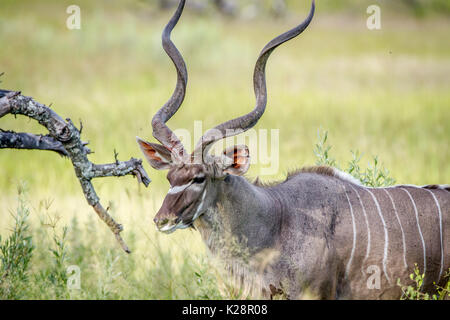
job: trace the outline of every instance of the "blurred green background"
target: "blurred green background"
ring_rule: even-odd
[[[331,1],[319,0],[313,24],[300,37],[277,50],[268,63],[269,105],[257,129],[280,128],[280,169],[278,174],[264,179],[281,178],[291,169],[316,163],[313,149],[319,127],[328,129],[334,157],[342,163],[349,159],[351,150],[359,150],[365,154],[363,161],[369,161],[371,155],[377,155],[398,183],[423,184],[450,182],[449,149],[450,125],[450,4],[444,0],[422,1]],[[21,1],[1,0],[0,5],[0,56],[1,88],[18,90],[51,107],[63,117],[83,121],[83,140],[88,140],[93,153],[90,160],[100,164],[114,161],[114,149],[118,150],[120,161],[141,156],[135,141],[135,135],[151,140],[150,118],[172,93],[176,80],[174,68],[160,46],[160,33],[174,10],[160,10],[158,1]],[[134,253],[126,257],[116,245],[113,237],[85,201],[69,161],[50,152],[4,150],[0,152],[0,236],[7,237],[14,222],[10,213],[17,210],[17,187],[25,182],[28,192],[24,202],[30,211],[30,228],[36,247],[31,265],[28,289],[19,290],[22,298],[214,298],[236,296],[219,293],[220,278],[211,274],[210,260],[198,234],[191,230],[180,231],[170,236],[157,234],[151,221],[168,188],[164,172],[158,172],[144,164],[153,182],[147,190],[130,177],[103,179],[94,182],[102,201],[109,206],[113,216],[125,226],[124,236]],[[251,79],[255,61],[260,50],[269,40],[303,20],[309,9],[310,1],[286,1],[287,8],[283,15],[272,15],[270,1],[261,2],[252,15],[248,14],[251,1],[235,1],[242,15],[224,16],[211,5],[205,10],[188,9],[173,34],[173,39],[184,56],[189,70],[189,85],[185,103],[169,124],[173,128],[193,129],[194,120],[202,120],[205,129],[250,110],[254,104]],[[48,249],[55,245],[54,235],[61,236],[64,225],[69,227],[64,266],[75,264],[82,268],[82,291],[68,291],[51,276],[55,263]],[[44,129],[27,118],[8,116],[0,119],[0,129],[44,133]],[[366,27],[367,6],[377,4],[381,7],[382,29],[371,31]],[[81,30],[66,29],[66,7],[75,3],[81,7]],[[260,173],[260,167],[254,164],[247,175],[254,177]]]

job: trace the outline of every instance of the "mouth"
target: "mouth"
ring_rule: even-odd
[[[168,223],[160,227],[156,226],[158,231],[166,234],[170,234],[174,232],[179,229],[186,229],[192,226],[195,220],[196,220],[202,216],[203,212],[201,212],[202,206],[201,202],[195,213],[193,217],[187,222],[183,221],[182,217],[184,213],[190,209],[195,203],[195,201],[184,208],[181,212],[178,219],[176,219],[174,223]]]
[[[180,220],[178,223],[174,224],[171,225],[167,224],[160,228],[157,228],[159,232],[161,232],[166,234],[170,234],[174,232],[179,229],[185,229],[189,227],[191,225],[187,225],[185,224]]]
[[[179,229],[185,229],[191,226],[193,221],[192,221],[188,223],[183,222],[183,219],[181,218],[186,211],[190,209],[195,202],[192,202],[192,203],[186,206],[182,209],[180,214],[179,214],[177,219],[175,219],[173,223],[168,223],[160,227],[157,226],[158,231],[168,234],[170,234],[174,232]]]

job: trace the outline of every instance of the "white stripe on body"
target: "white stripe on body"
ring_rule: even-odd
[[[394,209],[394,212],[399,223],[402,235],[403,251],[403,257],[405,269],[409,268],[408,267],[406,259],[406,243],[404,231],[402,226],[401,221],[398,215],[398,212],[393,199],[389,192],[385,189],[383,187],[383,189],[390,199]]]
[[[361,267],[362,269],[362,273],[365,274],[364,267],[364,265],[369,256],[371,248],[371,234],[369,222],[367,214],[364,206],[359,194],[355,188],[352,188],[354,187],[350,185],[350,186],[356,194],[359,200],[360,204],[362,208],[363,213],[365,220],[367,228],[367,245],[366,254]]]
[[[376,205],[378,213],[381,219],[383,225],[385,236],[385,241],[383,259],[383,270],[387,279],[390,285],[391,282],[387,272],[387,260],[388,250],[389,240],[387,226],[383,216],[382,213],[380,206],[374,194],[369,190],[367,190],[372,197]]]
[[[350,207],[350,211],[352,220],[353,232],[353,242],[350,259],[349,260],[346,267],[345,277],[348,278],[348,276],[350,269],[351,265],[354,255],[356,243],[356,227],[354,214],[352,206],[349,198],[347,193],[345,193]]]
[[[411,200],[411,201],[413,205],[416,217],[419,234],[422,242],[423,247],[424,261],[424,274],[426,274],[426,247],[422,232],[420,227],[418,211],[416,205],[412,196],[406,189],[402,188],[399,188],[404,191],[405,191]]]
[[[440,227],[440,234],[441,254],[441,264],[439,276],[439,280],[441,279],[443,271],[444,263],[444,258],[443,243],[443,239],[442,220],[442,213],[441,208],[439,204],[438,200],[434,194],[434,193],[427,189],[424,189],[427,191],[431,194],[437,206],[438,210]]]

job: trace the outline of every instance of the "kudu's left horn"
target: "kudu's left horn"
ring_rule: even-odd
[[[186,154],[184,147],[179,139],[166,124],[166,123],[178,110],[184,101],[188,77],[186,66],[182,56],[170,38],[172,31],[177,24],[183,12],[186,0],[181,0],[175,13],[165,28],[162,35],[162,44],[164,49],[173,62],[177,72],[177,84],[174,92],[169,100],[154,116],[152,120],[153,136],[166,147],[173,152],[171,153],[176,159],[181,161]]]

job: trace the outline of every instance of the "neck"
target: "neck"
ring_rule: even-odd
[[[216,181],[217,195],[215,203],[204,215],[196,225],[210,249],[215,252],[220,248],[226,248],[234,250],[236,245],[246,249],[248,255],[252,255],[265,249],[270,249],[276,246],[281,224],[281,210],[278,199],[273,192],[269,192],[269,189],[253,185],[243,178],[235,176],[229,176],[223,181]]]

